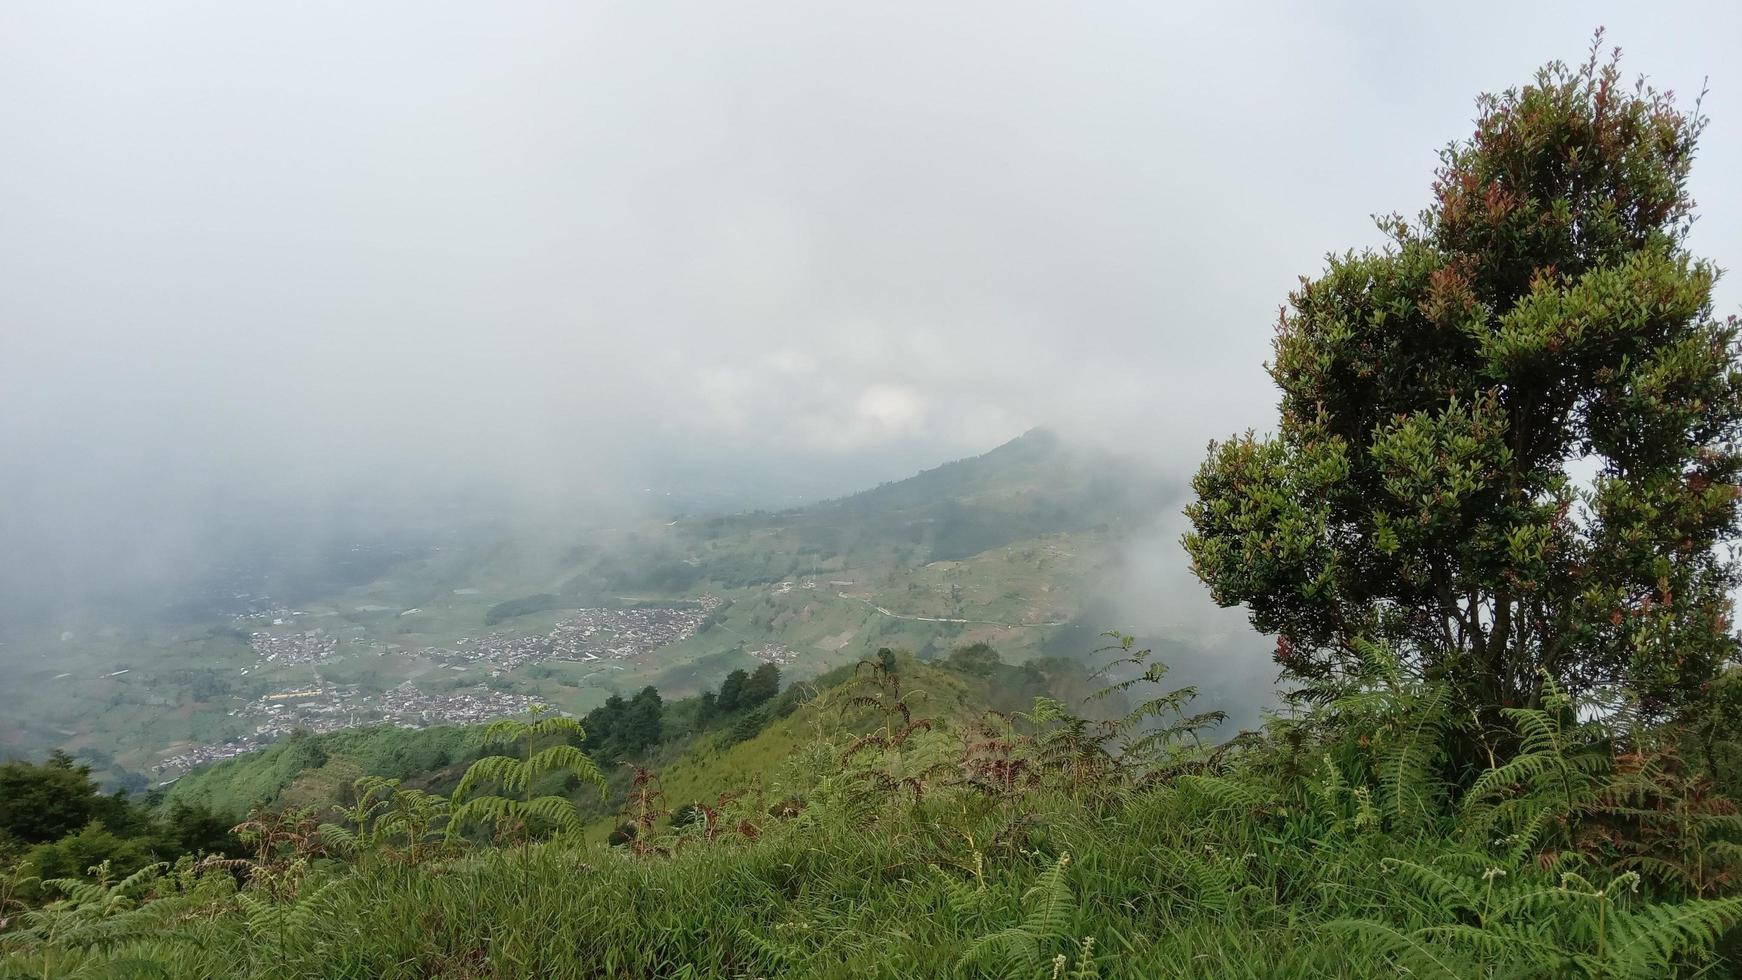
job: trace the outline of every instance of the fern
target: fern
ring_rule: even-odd
[[[1530,883],[1507,885],[1505,872],[1491,867],[1478,878],[1464,879],[1416,862],[1386,861],[1386,869],[1421,898],[1423,911],[1444,921],[1408,931],[1378,920],[1341,920],[1333,928],[1361,936],[1414,975],[1458,977],[1499,969],[1533,975],[1649,978],[1671,975],[1688,957],[1710,955],[1725,932],[1742,919],[1742,897],[1632,906],[1627,903],[1639,883],[1638,875],[1626,872],[1600,887],[1576,873],[1564,874],[1560,887],[1543,887]]]
[[[1548,689],[1543,708],[1507,708],[1500,712],[1517,734],[1517,753],[1480,773],[1465,793],[1460,806],[1469,836],[1506,845],[1509,860],[1521,860],[1528,854],[1573,844],[1573,828],[1594,809],[1612,764],[1608,752],[1588,739],[1575,738],[1575,729],[1568,723],[1579,707],[1545,680]]]
[[[1174,784],[1180,788],[1200,795],[1224,808],[1245,813],[1250,813],[1269,808],[1276,803],[1276,798],[1266,787],[1247,780],[1226,776],[1202,776],[1187,774],[1179,777]]]
[[[1137,759],[1152,760],[1160,750],[1173,748],[1189,741],[1193,747],[1201,747],[1201,736],[1204,731],[1222,724],[1228,716],[1221,710],[1193,713],[1188,710],[1199,694],[1196,687],[1188,686],[1165,691],[1138,703],[1112,724],[1113,730],[1126,737],[1121,754]],[[1111,631],[1102,635],[1115,639],[1115,643],[1096,652],[1116,651],[1122,655],[1094,672],[1091,677],[1108,677],[1124,666],[1142,668],[1135,676],[1109,684],[1090,696],[1090,700],[1099,700],[1118,694],[1122,695],[1141,685],[1160,687],[1169,670],[1168,664],[1151,660],[1154,651],[1147,649],[1135,650],[1135,637]]]
[[[560,743],[535,752],[524,760],[500,754],[476,760],[467,770],[451,797],[456,806],[446,825],[448,839],[455,839],[465,826],[487,822],[499,836],[506,830],[522,831],[534,820],[564,833],[578,830],[583,823],[573,802],[561,797],[547,796],[525,801],[494,795],[471,797],[482,785],[495,784],[506,794],[523,795],[541,778],[558,772],[596,787],[603,798],[607,781],[592,759],[574,745]],[[486,727],[484,742],[524,744],[554,735],[583,739],[586,733],[575,720],[535,710],[532,722],[503,718]]]
[[[1056,861],[1022,897],[1022,905],[1027,912],[1020,923],[974,940],[963,953],[962,962],[966,965],[981,965],[990,959],[1006,969],[1039,970],[1043,961],[1045,945],[1063,935],[1075,903],[1065,878],[1070,859],[1066,853]]]
[[[1615,915],[1604,950],[1614,975],[1642,977],[1662,976],[1688,954],[1709,952],[1732,926],[1742,919],[1742,897],[1723,899],[1694,900],[1671,905],[1647,905]]]
[[[1235,885],[1225,866],[1212,858],[1206,858],[1190,850],[1176,851],[1174,865],[1181,877],[1190,883],[1194,902],[1196,906],[1212,913],[1226,913],[1232,908],[1235,892]]]

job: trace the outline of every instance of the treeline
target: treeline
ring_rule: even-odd
[[[616,694],[584,716],[581,723],[586,733],[584,748],[602,762],[616,762],[644,752],[672,738],[722,727],[730,721],[735,741],[754,736],[767,718],[756,711],[781,693],[781,673],[776,665],[764,662],[753,671],[732,670],[718,688],[673,704],[675,718],[668,719],[668,706],[655,686],[647,686],[628,699]]]
[[[106,795],[92,778],[92,768],[57,750],[45,762],[10,761],[0,765],[0,867],[17,867],[25,896],[41,893],[47,880],[84,877],[93,867],[106,866],[111,876],[124,877],[149,865],[187,855],[241,856],[243,845],[232,830],[239,817],[179,801],[164,806],[160,794],[152,793],[136,798],[126,790]]]

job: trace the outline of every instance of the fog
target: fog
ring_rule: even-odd
[[[199,563],[224,526],[441,522],[457,512],[608,514],[674,490],[744,506],[838,493],[987,448],[1041,423],[1187,472],[1209,438],[1272,423],[1275,399],[1262,369],[1278,304],[1329,252],[1379,243],[1368,215],[1423,207],[1438,147],[1469,132],[1475,94],[1523,82],[1546,59],[1578,60],[1597,24],[1626,52],[1624,67],[1691,98],[1709,75],[1711,125],[1696,169],[1694,250],[1732,268],[1742,263],[1742,8],[1733,2],[1410,5],[1059,4],[84,3],[0,6],[0,589],[57,596],[100,580],[142,581]],[[1734,278],[1719,285],[1721,312],[1742,303]]]

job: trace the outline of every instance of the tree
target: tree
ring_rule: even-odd
[[[608,759],[618,746],[620,733],[628,712],[628,702],[618,694],[612,694],[599,706],[591,710],[583,719],[582,726],[587,735],[587,748],[602,759]]]
[[[736,669],[729,673],[721,685],[716,703],[721,712],[733,712],[743,705],[743,693],[750,676],[743,669]]]
[[[150,839],[118,836],[105,827],[100,821],[95,821],[50,843],[39,844],[25,853],[24,864],[31,875],[43,880],[84,877],[93,867],[108,861],[115,872],[124,876],[150,864],[154,859]]]
[[[621,725],[617,735],[625,751],[638,751],[658,743],[662,737],[663,719],[663,701],[657,689],[652,686],[647,686],[635,695],[627,704]]]
[[[239,822],[232,817],[216,813],[202,804],[190,804],[178,800],[171,804],[163,819],[165,835],[172,844],[172,852],[178,854],[219,854],[229,857],[240,857],[247,853],[232,828]]]
[[[1247,604],[1255,627],[1278,636],[1276,655],[1287,677],[1315,682],[1345,675],[1357,665],[1362,638],[1384,641],[1426,676],[1447,681],[1469,711],[1541,703],[1547,678],[1573,692],[1624,689],[1649,713],[1664,714],[1689,701],[1735,651],[1728,594],[1738,581],[1737,566],[1716,550],[1738,530],[1738,432],[1742,409],[1736,318],[1714,319],[1709,296],[1719,271],[1683,248],[1693,211],[1685,183],[1705,118],[1642,84],[1624,90],[1615,58],[1600,64],[1596,47],[1580,68],[1551,63],[1527,87],[1481,98],[1475,135],[1442,151],[1432,203],[1413,224],[1396,215],[1379,221],[1392,240],[1384,249],[1333,256],[1320,279],[1304,280],[1280,318],[1269,372],[1282,392],[1278,434],[1212,443],[1187,511],[1193,528],[1182,541],[1221,605]],[[1581,459],[1596,463],[1596,479],[1582,488],[1568,472]]]
[[[729,733],[729,742],[734,743],[746,741],[757,736],[761,732],[768,722],[768,716],[765,711],[757,710],[748,712],[738,719]]]
[[[989,677],[1002,662],[1000,656],[992,646],[984,642],[977,642],[955,648],[945,661],[945,666],[957,672],[974,676]]]
[[[71,756],[57,750],[41,765],[18,761],[0,764],[0,830],[27,844],[49,842],[78,830],[97,814],[102,804],[88,766],[75,763]]]
[[[780,671],[774,663],[763,663],[750,675],[742,690],[741,703],[745,706],[754,706],[759,705],[771,699],[779,693],[780,685]]]

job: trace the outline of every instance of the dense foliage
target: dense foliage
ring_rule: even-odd
[[[401,780],[427,776],[470,761],[480,752],[469,732],[453,725],[414,730],[388,726],[373,726],[318,734],[299,731],[256,752],[218,763],[182,777],[164,791],[167,800],[239,814],[262,802],[293,807],[324,804],[338,798],[336,792],[366,774]]]
[[[334,818],[264,812],[241,826],[253,858],[150,866],[127,879],[109,870],[49,884],[58,900],[17,913],[2,968],[33,976],[475,977],[770,976],[1508,976],[1663,977],[1732,967],[1742,819],[1684,757],[1674,731],[1618,752],[1615,734],[1555,693],[1546,709],[1514,709],[1528,743],[1460,792],[1433,775],[1451,717],[1446,686],[1407,679],[1394,656],[1371,646],[1360,674],[1334,702],[1211,749],[1196,742],[1213,715],[1193,712],[1191,691],[1165,689],[1163,668],[1127,646],[1117,649],[1116,682],[1137,693],[1132,711],[1097,721],[1044,697],[1025,713],[944,714],[950,675],[906,657],[865,662],[856,678],[817,693],[793,717],[822,734],[755,786],[669,809],[657,775],[642,771],[623,813],[636,832],[609,848],[560,829],[506,822],[480,839],[447,799],[371,778]],[[513,765],[531,766],[541,736],[563,746],[574,725],[533,722],[486,736],[529,748]],[[517,783],[507,772],[487,772],[474,783]],[[458,798],[499,798],[466,787]]]
[[[0,886],[0,922],[7,920],[6,904],[44,895],[42,881],[83,875],[92,867],[102,865],[123,876],[160,861],[183,855],[239,855],[242,845],[231,829],[236,820],[200,805],[179,802],[163,806],[155,796],[136,800],[125,792],[104,795],[92,779],[91,768],[57,752],[41,764],[16,761],[0,764],[0,866],[14,869],[7,883]]]
[[[1282,392],[1280,433],[1215,444],[1196,479],[1187,549],[1220,603],[1246,603],[1259,630],[1278,635],[1277,658],[1287,673],[1312,682],[1359,663],[1358,637],[1385,638],[1418,667],[1448,682],[1465,710],[1541,705],[1551,684],[1579,693],[1620,692],[1657,718],[1689,705],[1738,649],[1728,614],[1738,566],[1716,547],[1738,531],[1742,370],[1737,361],[1738,320],[1713,317],[1710,295],[1719,271],[1683,248],[1693,212],[1685,184],[1705,119],[1644,85],[1629,90],[1595,51],[1582,67],[1548,66],[1532,85],[1483,99],[1474,136],[1444,150],[1431,205],[1416,224],[1388,217],[1389,248],[1334,257],[1327,272],[1296,291],[1279,324],[1270,372]],[[1577,485],[1568,469],[1581,461],[1598,469],[1590,487]]]

